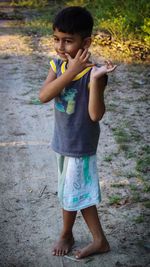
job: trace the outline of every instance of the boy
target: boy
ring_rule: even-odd
[[[99,120],[101,120],[105,112],[104,95],[104,91],[107,81],[106,73],[113,71],[117,67],[108,61],[106,65],[99,68],[95,66],[89,61],[90,53],[88,52],[91,42],[91,36],[93,25],[93,20],[91,15],[84,7],[68,7],[59,12],[56,16],[53,24],[54,38],[54,47],[60,59],[51,60],[50,65],[51,65],[48,76],[40,92],[39,98],[41,102],[45,103],[55,98],[55,123],[54,134],[52,142],[52,149],[57,152],[58,172],[58,195],[62,206],[63,216],[63,227],[60,238],[53,248],[53,255],[62,256],[68,253],[71,249],[74,243],[74,239],[72,231],[78,209],[80,210],[86,222],[93,237],[93,242],[84,248],[76,251],[76,258],[82,258],[95,253],[101,253],[109,251],[109,244],[103,232],[99,219],[96,206],[101,200],[98,175],[96,167],[96,151],[98,143],[100,129],[99,128]]]

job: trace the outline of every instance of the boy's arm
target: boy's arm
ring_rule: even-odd
[[[43,87],[47,85],[47,84],[51,82],[57,78],[56,74],[53,70],[52,67],[50,67],[48,75],[45,81],[44,82]]]
[[[62,75],[57,78],[56,77],[56,73],[54,76],[54,73],[52,69],[51,68],[48,76],[42,88],[41,89],[39,96],[40,101],[44,103],[45,103],[51,100],[59,94],[74,78],[74,77],[84,69],[87,67],[92,66],[94,65],[92,64],[87,63],[88,60],[90,55],[87,50],[82,51],[81,49],[80,49],[75,57],[76,58],[72,58],[68,55],[66,55],[68,59],[68,68]]]
[[[73,72],[72,73],[67,70],[66,70],[64,74],[57,78],[56,75],[52,69],[51,67],[48,76],[43,85],[41,89],[39,94],[39,98],[42,103],[44,103],[48,102],[58,95],[65,87],[75,76]]]
[[[90,83],[90,87],[89,100],[88,109],[91,120],[96,121],[97,121],[101,120],[105,112],[104,93],[105,87],[107,83],[106,80],[106,74],[115,70],[117,66],[112,64],[110,61],[108,61],[105,66],[99,67],[101,68],[95,67],[93,68],[91,72]]]
[[[105,112],[104,94],[104,92],[106,84],[106,76],[104,76],[98,79],[91,79],[90,82],[90,88],[89,99],[89,103],[88,108],[90,117],[93,121],[97,121],[101,120]]]

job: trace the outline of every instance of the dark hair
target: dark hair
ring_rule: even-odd
[[[83,38],[91,36],[92,32],[93,24],[93,19],[89,11],[88,12],[85,8],[78,6],[71,6],[73,7],[69,7],[65,8],[58,13],[55,18],[53,24],[53,30],[57,29],[62,32],[72,34],[76,34],[74,33],[80,34]]]

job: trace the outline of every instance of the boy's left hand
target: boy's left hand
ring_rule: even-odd
[[[105,61],[106,64],[100,67],[93,67],[92,71],[91,72],[91,76],[92,78],[96,78],[96,79],[101,77],[106,74],[112,72],[116,69],[117,65],[112,65],[114,64],[110,61]]]

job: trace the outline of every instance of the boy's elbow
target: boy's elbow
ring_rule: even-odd
[[[105,113],[105,109],[100,113],[98,114],[94,113],[96,114],[92,113],[94,114],[90,114],[90,117],[93,122],[97,122],[101,120],[103,117]]]
[[[39,94],[39,99],[41,103],[46,103],[50,101],[51,100],[49,96],[49,99],[45,94],[45,92],[44,94],[41,90]]]
[[[93,122],[97,122],[101,120],[102,119],[104,114],[97,116],[92,115],[94,116],[90,116],[90,117]]]
[[[46,102],[42,92],[40,92],[39,95],[39,99],[41,103],[45,103]]]

